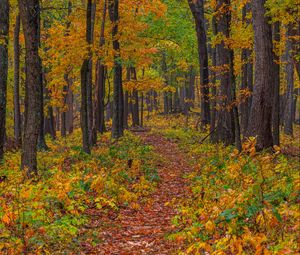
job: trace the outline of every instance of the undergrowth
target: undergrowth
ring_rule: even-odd
[[[79,251],[80,247],[80,240],[78,236],[81,227],[88,223],[88,218],[85,214],[86,209],[92,206],[104,211],[109,210],[119,210],[119,206],[137,207],[140,199],[149,195],[155,188],[155,184],[158,178],[154,163],[155,156],[150,146],[143,145],[139,139],[129,132],[119,141],[111,141],[108,134],[101,136],[98,146],[93,148],[91,155],[85,154],[79,145],[81,137],[78,130],[66,139],[61,138],[55,141],[47,140],[50,151],[39,152],[38,158],[39,172],[39,177],[34,180],[26,181],[19,168],[20,152],[6,152],[5,164],[0,166],[0,254],[58,254]]]
[[[200,143],[206,135],[198,131],[194,131],[192,127],[187,128],[183,125],[175,127],[163,129],[159,128],[153,131],[162,134],[167,138],[177,142],[182,149],[189,154],[193,169],[190,174],[184,177],[189,180],[191,195],[185,198],[172,201],[172,206],[178,207],[179,213],[174,217],[172,222],[175,228],[179,230],[169,235],[169,239],[185,243],[186,249],[179,252],[181,254],[209,254],[213,255],[232,254],[236,255],[249,254],[263,255],[270,254],[298,254],[299,250],[299,201],[300,193],[299,158],[282,155],[280,147],[275,147],[275,153],[255,151],[255,139],[251,139],[244,143],[241,154],[233,147],[226,147],[221,144],[212,144],[206,139],[204,143]],[[282,137],[282,144],[291,144],[290,140]]]

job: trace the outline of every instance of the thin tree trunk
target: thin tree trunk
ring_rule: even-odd
[[[142,91],[141,93],[141,127],[143,127],[144,121],[144,95]]]
[[[114,84],[113,107],[113,117],[112,138],[118,138],[123,136],[123,114],[124,109],[123,108],[124,102],[122,82],[122,68],[120,50],[120,44],[118,38],[116,37],[118,34],[119,8],[119,0],[109,0],[109,13],[110,19],[113,24],[112,33],[113,42],[114,58]]]
[[[95,119],[96,117],[96,127],[100,133],[104,133],[106,131],[105,122],[105,107],[104,103],[105,95],[105,67],[102,59],[98,58],[96,66],[96,105],[95,109],[96,113]],[[105,25],[106,21],[107,5],[107,0],[104,0],[104,5],[103,10],[101,27],[100,36],[100,41],[99,45],[101,49],[105,44]]]
[[[134,126],[135,127],[140,125],[139,110],[139,98],[138,91],[135,89],[133,89],[132,94],[132,126]],[[137,80],[136,69],[133,67],[131,67],[131,74],[132,79],[136,81]]]
[[[48,104],[47,109],[47,113],[45,117],[45,134],[50,134],[52,138],[52,139],[56,139],[56,131],[54,115],[53,111],[53,107],[49,104],[50,98],[50,91],[48,90],[46,85],[44,86],[46,87],[45,94],[45,98],[46,102],[44,103]],[[46,84],[46,79],[45,82]]]
[[[91,9],[90,14],[90,16],[87,21],[87,41],[89,45],[90,49],[89,50],[89,60],[88,64],[87,81],[87,103],[88,123],[89,143],[91,146],[96,144],[97,140],[97,135],[94,118],[93,103],[93,70],[93,53],[91,48],[94,40],[95,14],[96,16],[96,1],[89,0],[88,3],[88,9],[90,8]]]
[[[19,5],[20,15],[22,22],[25,40],[26,55],[25,60],[26,70],[25,93],[25,114],[24,133],[22,150],[21,161],[21,168],[26,171],[28,177],[30,178],[37,175],[37,144],[41,120],[41,85],[42,81],[41,76],[42,70],[41,61],[39,55],[39,24],[40,8],[38,0],[19,0]],[[32,15],[33,10],[36,15]]]
[[[251,49],[245,48],[247,49],[242,49],[242,71],[241,86],[241,90],[248,91],[251,93],[253,90],[253,70],[252,57],[252,53]],[[243,135],[245,136],[247,130],[250,112],[252,96],[247,94],[246,94],[242,101],[240,105],[241,119],[241,130]],[[243,7],[243,11],[242,17],[245,24],[249,25],[250,21],[251,20],[247,19],[247,14],[252,11],[251,10],[250,3],[248,3]]]
[[[288,135],[293,135],[293,115],[292,117],[294,98],[293,99],[294,94],[294,74],[293,55],[292,51],[293,49],[293,45],[290,36],[293,36],[293,31],[292,25],[288,25],[287,31],[286,52],[286,77],[287,85],[286,102],[284,116],[284,133]]]
[[[278,56],[274,54],[274,64],[273,62],[274,68],[273,67],[274,77],[274,97],[273,104],[272,117],[273,135],[273,139],[274,145],[280,146],[280,71],[279,56]],[[278,43],[280,42],[280,22],[278,21],[273,24],[273,40]]]
[[[66,113],[66,127],[69,134],[72,134],[74,129],[73,119],[74,111],[73,112],[74,97],[72,89],[69,89],[67,97],[67,103],[68,109]]]
[[[212,96],[211,103],[211,109],[210,128],[210,137],[211,141],[215,141],[216,139],[215,134],[216,116],[216,98],[217,94],[216,83],[216,71],[214,70],[212,70],[212,87],[211,92]],[[212,48],[211,51],[212,67],[215,68],[216,68],[217,64],[217,53],[216,48]],[[213,35],[216,36],[217,34],[217,28],[216,17],[213,17],[212,22],[212,27]]]
[[[200,66],[200,78],[201,100],[201,121],[202,127],[210,123],[210,115],[209,82],[209,73],[208,62],[207,41],[205,28],[204,9],[204,0],[188,0],[190,8],[195,20],[197,34],[199,62]]]
[[[8,67],[8,46],[9,24],[9,5],[8,0],[0,0],[0,164],[3,159],[4,155],[5,134],[6,132],[6,105],[7,89]]]
[[[21,122],[20,101],[20,94],[19,90],[20,86],[20,44],[19,40],[20,32],[20,17],[21,16],[17,15],[16,20],[16,22],[14,30],[14,137],[16,142],[18,146],[22,146],[22,133]]]

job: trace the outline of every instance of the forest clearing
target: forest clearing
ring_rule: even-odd
[[[95,254],[146,255],[150,254],[241,255],[300,255],[300,115],[300,6],[298,0],[37,0],[0,0],[0,255]]]

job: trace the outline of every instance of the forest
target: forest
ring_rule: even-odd
[[[146,255],[150,254],[241,255],[269,255],[300,254],[300,56],[300,0],[0,0],[0,255],[95,254]]]

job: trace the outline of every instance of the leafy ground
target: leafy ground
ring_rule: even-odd
[[[299,198],[300,192],[298,127],[295,138],[282,137],[282,148],[275,147],[275,152],[256,152],[253,139],[244,143],[242,152],[238,153],[233,147],[225,147],[220,144],[214,145],[205,140],[206,132],[195,130],[195,122],[192,118],[188,124],[182,116],[166,118],[158,117],[148,121],[151,130],[144,132],[126,132],[125,137],[118,141],[111,140],[109,134],[103,135],[91,155],[85,154],[80,147],[80,135],[76,132],[66,140],[61,138],[56,141],[47,140],[51,150],[39,153],[40,178],[29,182],[25,181],[19,169],[20,155],[18,151],[6,153],[6,163],[0,167],[0,254],[179,254],[266,254],[299,254]]]

